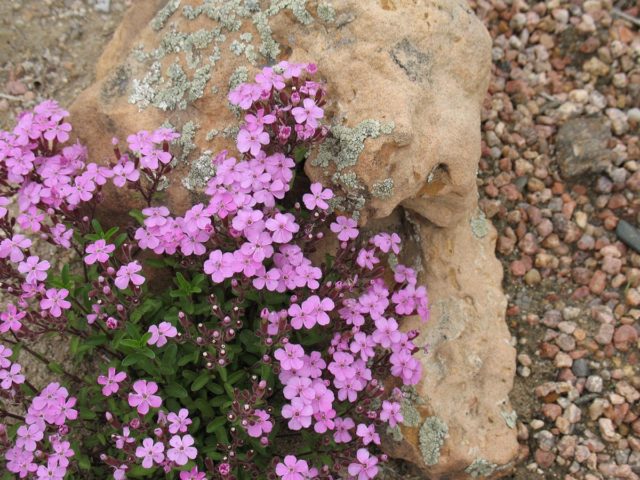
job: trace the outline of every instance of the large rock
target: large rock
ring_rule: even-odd
[[[505,300],[501,290],[502,271],[493,253],[496,232],[477,213],[476,169],[480,152],[480,108],[489,80],[490,40],[485,29],[462,0],[344,0],[338,1],[258,0],[138,0],[132,8],[98,62],[96,82],[78,98],[70,110],[80,138],[90,146],[95,158],[111,158],[109,138],[170,123],[183,133],[181,158],[163,198],[176,211],[186,208],[210,174],[210,153],[233,147],[233,127],[239,122],[225,100],[230,87],[253,75],[262,64],[281,59],[316,62],[329,87],[328,120],[333,123],[333,137],[305,167],[310,178],[332,185],[342,198],[342,207],[359,213],[361,223],[373,226],[375,219],[385,218],[414,243],[415,260],[433,303],[432,321],[428,326],[418,325],[432,350],[424,358],[426,377],[406,411],[414,413],[399,443],[390,440],[388,448],[423,469],[430,479],[487,478],[506,473],[517,452],[515,418],[508,401],[514,371],[514,354],[504,320]],[[103,205],[114,214],[121,214],[134,200],[111,195]]]

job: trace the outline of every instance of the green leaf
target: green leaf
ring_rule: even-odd
[[[60,375],[64,374],[64,371],[62,367],[59,363],[55,362],[52,362],[47,365],[48,369],[52,372]]]
[[[191,385],[191,391],[195,392],[198,391],[204,387],[211,379],[210,375],[208,371],[204,371],[195,379]]]
[[[206,433],[211,433],[219,428],[223,426],[227,423],[227,421],[226,417],[218,417],[213,420],[207,424],[206,429]]]
[[[91,224],[95,232],[99,233],[101,235],[105,234],[98,220],[94,218],[93,220],[92,218]]]
[[[188,396],[187,390],[179,384],[174,382],[167,385],[164,390],[169,395],[176,398],[184,398]]]
[[[127,367],[133,365],[134,365],[139,362],[145,360],[145,357],[139,353],[133,353],[129,355],[128,355],[123,359],[121,363],[123,367]]]
[[[143,224],[145,219],[145,217],[140,210],[133,210],[129,211],[129,216],[130,216],[137,220],[140,224]]]
[[[307,149],[303,146],[299,146],[295,148],[293,153],[295,162],[297,164],[301,163],[305,158],[307,153]]]
[[[74,458],[81,470],[91,470],[92,466],[89,457],[86,455],[80,454],[76,454]],[[78,452],[78,449],[75,449],[75,452]]]
[[[137,340],[131,339],[124,339],[119,342],[120,346],[131,348],[135,350],[139,349],[141,343]]]
[[[218,365],[217,370],[223,382],[227,382],[228,378],[227,371],[225,367],[219,366]]]

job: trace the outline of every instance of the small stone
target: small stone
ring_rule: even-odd
[[[616,329],[613,337],[614,345],[618,350],[627,352],[631,347],[637,343],[638,337],[638,332],[633,326],[629,325],[622,325]]]
[[[601,433],[604,440],[611,442],[617,441],[618,437],[613,424],[612,420],[605,418],[598,418],[598,424]]]
[[[544,426],[544,422],[543,421],[538,419],[535,419],[530,422],[530,425],[533,430],[538,430]]]
[[[571,336],[563,333],[564,334],[560,334],[556,340],[556,344],[563,350],[566,352],[571,351],[575,349],[576,343],[575,339]]]
[[[592,421],[596,420],[602,416],[607,406],[611,407],[610,406],[609,402],[601,398],[597,398],[599,399],[595,399],[589,407],[589,416]]]
[[[563,417],[567,419],[572,425],[579,422],[581,418],[581,409],[572,403],[564,410]]]
[[[612,341],[615,329],[613,325],[609,324],[602,324],[599,329],[598,333],[595,337],[595,341],[602,345],[608,345]]]
[[[626,244],[640,254],[640,230],[636,228],[624,220],[620,220],[617,225],[616,230],[616,235]]]
[[[626,291],[625,296],[625,300],[627,304],[633,307],[640,306],[640,289],[636,288],[630,288]]]
[[[593,275],[589,283],[589,290],[593,293],[598,295],[602,293],[606,287],[607,283],[607,277],[606,273],[601,270],[597,270]]]
[[[610,163],[613,157],[607,144],[611,138],[611,129],[605,117],[600,116],[591,118],[579,117],[568,121],[559,129],[556,139],[557,160],[563,177],[567,179],[589,172],[604,170]]]
[[[542,408],[542,414],[551,421],[555,421],[562,413],[562,407],[555,403],[545,403]]]
[[[573,365],[573,360],[569,354],[563,352],[559,352],[556,356],[554,360],[554,363],[557,368],[569,368]]]
[[[589,376],[590,372],[589,362],[586,359],[582,358],[573,361],[572,370],[574,374],[578,377],[585,377]]]
[[[522,353],[517,356],[517,359],[520,364],[528,367],[532,365],[532,361],[529,355]]]
[[[551,452],[546,451],[539,449],[537,449],[534,455],[535,460],[539,467],[544,468],[549,468],[553,464],[555,459],[555,455]]]
[[[592,375],[587,378],[585,385],[585,389],[590,392],[595,393],[601,393],[603,390],[603,385],[604,383],[602,377],[596,375]]]
[[[616,392],[623,396],[628,402],[633,403],[640,399],[640,392],[628,383],[624,381],[616,383]]]
[[[537,269],[533,268],[526,273],[524,277],[525,283],[528,285],[534,285],[539,284],[542,278],[540,273]]]

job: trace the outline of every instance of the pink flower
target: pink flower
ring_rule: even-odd
[[[142,459],[141,466],[147,469],[152,468],[154,463],[159,464],[163,462],[165,457],[164,452],[164,444],[161,442],[154,442],[154,440],[150,438],[145,438],[142,443],[142,446],[136,447],[135,456]]]
[[[105,240],[101,239],[91,244],[86,247],[86,251],[88,255],[84,257],[84,261],[87,265],[91,265],[97,262],[103,263],[107,262],[109,258],[109,254],[115,250],[115,245],[111,244],[107,244]]]
[[[71,248],[71,239],[73,235],[73,229],[67,229],[64,224],[56,224],[51,230],[51,235],[55,243],[66,248]]]
[[[69,138],[69,132],[73,129],[69,123],[61,123],[50,126],[44,133],[44,138],[50,141],[56,140],[60,143],[66,142]]]
[[[0,371],[0,387],[5,390],[9,390],[13,384],[18,385],[24,383],[25,379],[24,375],[20,373],[21,369],[21,365],[14,362],[8,370],[4,369]]]
[[[50,315],[56,318],[62,316],[62,310],[68,310],[72,304],[64,299],[69,295],[69,291],[65,289],[58,289],[52,288],[45,291],[45,298],[40,301],[40,307],[42,310],[49,311]]]
[[[186,471],[181,471],[180,474],[180,480],[206,480],[206,475],[204,472],[200,472],[198,471],[198,467],[197,466],[190,469],[192,470]],[[223,463],[219,466],[224,465]]]
[[[283,480],[304,480],[308,478],[309,468],[307,462],[303,460],[298,460],[294,455],[286,455],[283,462],[281,462],[276,465],[276,474]]]
[[[47,271],[51,265],[47,260],[40,261],[40,257],[32,255],[18,265],[18,272],[26,274],[27,282],[31,283],[42,282],[47,279]]]
[[[358,254],[356,262],[360,267],[365,268],[369,270],[373,270],[373,269],[380,261],[375,255],[375,251],[373,250],[361,249]]]
[[[150,345],[155,345],[158,347],[164,346],[167,342],[167,338],[172,338],[176,336],[178,332],[176,328],[171,323],[167,322],[162,322],[158,325],[151,325],[148,331],[152,334],[147,343]]]
[[[13,354],[12,350],[10,348],[0,344],[0,369],[4,369],[8,368],[11,363],[11,361],[7,359]]]
[[[382,404],[382,409],[379,416],[380,420],[385,421],[392,427],[394,427],[399,423],[403,422],[403,416],[401,412],[401,407],[400,403],[396,402],[392,402],[384,400]]]
[[[127,376],[125,372],[117,372],[115,368],[111,367],[108,369],[108,373],[106,377],[104,375],[100,375],[97,380],[98,384],[103,385],[102,392],[104,396],[109,396],[115,393],[119,390],[119,383],[125,380]]]
[[[289,213],[283,214],[277,212],[273,219],[268,219],[265,224],[267,229],[272,232],[272,238],[274,243],[287,243],[291,241],[293,237],[293,234],[298,232],[300,227],[295,221],[295,217]]]
[[[115,468],[113,475],[114,480],[125,480],[126,478],[126,471],[127,471],[129,467],[127,465],[123,464],[117,467],[113,467]]]
[[[401,350],[401,351],[393,353],[390,358],[392,375],[401,378],[405,385],[414,385],[418,384],[421,378],[422,368],[420,362],[415,358],[406,350]]]
[[[375,478],[379,470],[377,466],[378,460],[376,456],[371,456],[367,449],[362,448],[357,451],[356,456],[358,463],[351,463],[348,467],[348,473],[358,480],[369,480]]]
[[[138,261],[134,261],[120,267],[116,274],[115,284],[119,289],[123,290],[127,288],[130,282],[136,286],[140,286],[145,282],[145,278],[141,275],[136,272],[142,271],[142,268]]]
[[[346,242],[352,239],[355,239],[358,235],[357,223],[354,219],[343,216],[339,216],[336,218],[336,222],[331,223],[330,228],[332,232],[336,233],[339,240],[343,242]]]
[[[179,410],[178,414],[171,412],[168,414],[167,419],[170,424],[168,429],[170,433],[175,434],[179,432],[181,433],[185,433],[188,427],[192,422],[189,416],[189,411],[184,408]]]
[[[256,409],[246,428],[248,435],[255,438],[260,438],[263,434],[267,434],[272,431],[273,425],[271,421],[269,421],[270,416],[265,410]]]
[[[331,189],[323,189],[323,185],[317,182],[311,184],[310,189],[311,193],[307,193],[303,195],[303,203],[308,210],[313,210],[317,208],[324,210],[328,210],[329,204],[325,201],[330,199],[334,196]]]
[[[280,348],[274,352],[274,356],[280,363],[281,368],[286,371],[289,370],[296,370],[301,369],[304,365],[303,359],[304,355],[304,350],[302,346],[296,344],[288,343],[284,345],[284,349]]]
[[[295,398],[291,400],[291,404],[285,404],[282,408],[282,418],[289,419],[288,426],[290,430],[300,430],[303,428],[308,428],[311,424],[312,418],[314,411],[312,406],[306,403],[300,398]]]
[[[171,447],[167,452],[168,459],[176,463],[177,465],[182,466],[186,464],[191,459],[195,459],[197,455],[197,450],[194,446],[193,448],[194,440],[189,434],[183,436],[175,435],[168,441]]]
[[[22,311],[18,312],[17,308],[12,304],[7,304],[6,309],[4,312],[0,314],[0,333],[5,333],[10,330],[13,332],[18,332],[23,324],[19,321],[26,316],[26,312]]]
[[[317,120],[324,117],[324,113],[323,109],[317,106],[314,100],[310,98],[303,99],[303,106],[293,108],[291,112],[298,124],[306,123],[313,127],[317,126]]]
[[[249,152],[256,157],[261,150],[263,145],[268,145],[270,141],[269,134],[261,130],[250,131],[246,129],[242,129],[238,132],[237,139],[237,147],[239,152],[244,153]]]
[[[0,219],[4,218],[6,215],[8,211],[6,207],[11,204],[11,202],[8,198],[4,197],[0,197]]]
[[[137,380],[133,385],[133,389],[135,393],[129,393],[128,402],[131,407],[136,407],[139,414],[146,415],[149,411],[150,407],[155,408],[159,408],[162,403],[162,399],[158,396],[154,394],[158,391],[158,387],[156,383],[152,381],[148,382],[144,380]]]
[[[158,169],[160,163],[165,164],[165,165],[171,162],[172,157],[171,153],[162,150],[154,149],[147,154],[140,156],[140,163],[141,167],[147,169],[154,170]]]
[[[48,461],[47,466],[42,465],[38,466],[36,473],[38,479],[45,480],[63,480],[67,472],[66,468],[58,465],[57,462]]]
[[[32,244],[31,240],[20,234],[16,234],[11,239],[5,238],[0,244],[0,258],[9,258],[11,262],[16,263],[21,262],[24,258],[23,250],[28,249]]]
[[[113,182],[115,186],[119,187],[123,187],[127,181],[132,182],[136,182],[140,177],[140,173],[135,167],[134,163],[130,161],[126,161],[124,164],[120,163],[115,166],[112,171],[113,173]]]
[[[288,313],[292,317],[291,324],[294,329],[301,329],[303,326],[308,329],[313,328],[316,324],[324,326],[329,324],[330,318],[326,312],[334,310],[334,302],[329,298],[320,299],[317,295],[313,295],[304,301],[301,306],[294,304],[289,308]]]
[[[362,439],[364,445],[368,445],[373,442],[374,444],[379,445],[380,443],[380,438],[379,434],[375,431],[375,425],[372,424],[368,426],[362,423],[357,426],[356,435]]]
[[[31,425],[23,425],[18,428],[17,433],[16,446],[23,448],[27,451],[34,452],[37,447],[37,442],[43,439],[44,435],[43,431],[44,427],[43,424],[33,424]]]
[[[204,272],[210,275],[214,283],[219,283],[223,281],[227,278],[231,278],[235,273],[239,273],[243,268],[242,264],[238,261],[232,253],[228,252],[224,253],[220,250],[216,250],[211,252],[208,260],[204,264]]]
[[[398,328],[398,324],[396,320],[392,318],[387,319],[385,318],[379,318],[375,320],[376,328],[373,333],[372,337],[375,342],[384,348],[390,348],[392,344],[397,343],[401,337],[401,333]]]

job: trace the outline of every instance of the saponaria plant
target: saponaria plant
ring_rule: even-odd
[[[179,135],[167,127],[128,136],[125,148],[114,138],[115,161],[107,166],[88,161],[88,150],[80,143],[68,144],[71,130],[66,111],[51,100],[20,116],[13,131],[0,133],[0,287],[4,302],[0,319],[0,449],[4,461],[5,478],[170,478],[182,480],[267,478],[289,480],[345,478],[363,480],[375,478],[387,457],[380,449],[380,432],[402,421],[400,385],[416,385],[422,376],[415,331],[400,331],[399,320],[412,314],[428,319],[427,290],[417,284],[415,270],[394,262],[392,271],[386,260],[401,253],[398,234],[379,233],[364,239],[354,219],[330,211],[331,190],[308,180],[302,172],[303,159],[329,135],[323,124],[326,86],[314,80],[316,65],[283,62],[260,70],[253,83],[243,83],[229,93],[229,102],[245,114],[236,139],[238,156],[222,151],[214,158],[215,174],[206,188],[207,199],[178,216],[157,200],[158,189],[174,166],[170,145]],[[107,184],[139,194],[146,208],[131,211],[132,224],[103,228],[99,220]],[[17,358],[20,352],[44,362],[59,379],[39,388],[28,381]],[[58,364],[34,348],[36,338],[52,335],[67,348],[75,367]],[[80,259],[63,265],[37,254],[37,243],[47,243]],[[172,280],[154,288],[151,280],[168,276]]]

